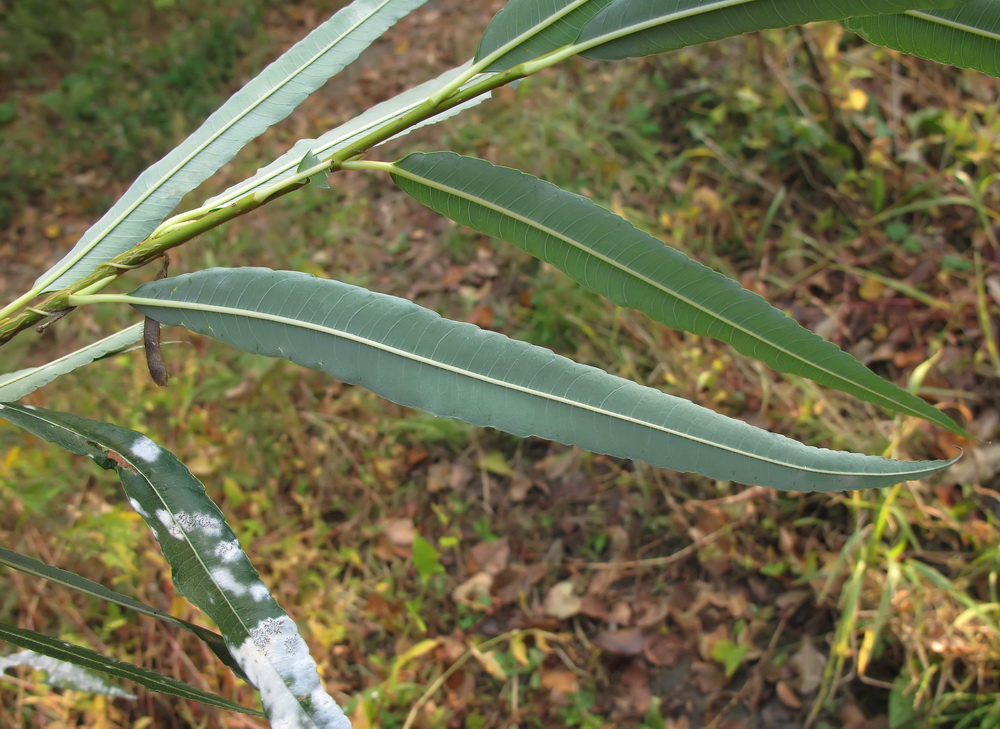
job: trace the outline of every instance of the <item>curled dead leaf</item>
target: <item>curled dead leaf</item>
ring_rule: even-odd
[[[780,701],[786,706],[790,708],[798,709],[802,706],[801,702],[796,695],[793,689],[784,681],[778,681],[776,685],[776,693]]]
[[[553,586],[545,597],[543,608],[546,615],[562,620],[567,619],[579,613],[581,609],[581,598],[576,594],[574,582],[564,581]]]

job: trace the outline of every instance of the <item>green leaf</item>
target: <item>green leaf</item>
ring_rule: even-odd
[[[229,710],[263,717],[259,711],[245,707],[172,678],[98,653],[92,650],[50,638],[35,632],[0,623],[0,640],[55,660],[131,681],[151,690]]]
[[[610,4],[613,0],[511,0],[497,14],[486,28],[475,57],[475,63],[486,62],[485,71],[502,72],[518,64],[535,58],[575,42],[584,26],[602,9]]]
[[[741,644],[735,644],[725,638],[717,642],[712,648],[710,656],[723,665],[726,678],[732,677],[742,664],[744,658],[749,650],[749,646]]]
[[[43,682],[48,685],[71,690],[134,700],[136,696],[108,682],[96,672],[28,650],[24,650],[0,657],[0,674],[13,667],[24,666],[47,673]]]
[[[971,0],[953,9],[941,10],[913,10],[900,14],[857,17],[848,18],[844,23],[848,28],[871,42],[925,58],[964,68],[972,68],[1000,78],[1000,0]]]
[[[316,139],[305,139],[297,141],[290,150],[258,171],[250,178],[232,186],[204,203],[205,208],[216,209],[248,196],[267,186],[274,185],[295,174],[304,155],[310,152],[321,160],[359,140],[368,134],[416,109],[436,92],[462,75],[472,64],[466,63],[372,107],[357,117],[325,133]],[[396,136],[401,136],[423,126],[439,122],[485,101],[489,95],[483,95],[472,99],[413,126]],[[481,81],[485,76],[478,75],[462,86],[466,88]]]
[[[42,291],[58,290],[84,278],[99,266],[147,237],[186,194],[226,163],[248,142],[285,117],[328,79],[355,60],[363,50],[402,17],[423,4],[427,0],[355,0],[296,44],[228,100],[191,135],[168,155],[142,173],[119,201],[87,231],[73,249],[34,283]]]
[[[482,233],[507,240],[561,270],[578,282],[622,306],[637,309],[667,326],[715,338],[779,371],[804,376],[892,410],[924,418],[955,433],[963,430],[943,413],[907,391],[877,376],[844,351],[804,328],[756,294],[741,288],[737,283],[691,259],[586,198],[565,191],[518,170],[494,166],[486,161],[445,152],[410,155],[394,165],[393,178],[403,190],[434,210]]]
[[[582,30],[576,42],[586,57],[612,60],[656,54],[758,30],[777,28],[823,20],[840,20],[853,15],[874,15],[926,8],[939,8],[955,4],[955,0],[810,0],[806,3],[799,0],[616,0],[594,17]]]
[[[51,566],[27,556],[4,548],[0,548],[0,563],[22,572],[58,583],[102,600],[119,605],[139,613],[174,625],[192,633],[204,641],[213,652],[242,678],[247,678],[242,669],[232,656],[222,637],[216,633],[190,622],[180,619],[69,571]]]
[[[321,163],[317,156],[310,150],[303,157],[296,171],[301,173],[320,165]],[[331,187],[327,179],[329,170],[312,175],[309,179],[310,182],[321,189],[330,189]]]
[[[392,401],[483,426],[495,427],[520,436],[535,435],[592,450],[682,471],[695,471],[711,477],[798,491],[832,491],[882,486],[930,475],[954,461],[904,462],[810,447],[723,416],[686,401],[568,360],[550,351],[466,324],[447,320],[406,300],[301,273],[248,268],[208,270],[148,283],[131,295],[93,295],[86,300],[128,303],[163,324],[184,326],[250,352],[281,357],[363,386]]]
[[[440,557],[435,547],[417,533],[414,537],[412,548],[412,557],[414,565],[422,581],[426,581],[430,577],[435,574],[444,573],[444,568],[440,562]]]
[[[350,723],[340,708],[322,688],[316,666],[296,626],[272,596],[243,551],[236,536],[202,485],[175,456],[135,431],[66,414],[28,406],[0,405],[1,417],[69,451],[92,458],[101,467],[118,471],[128,501],[150,528],[172,570],[177,590],[213,620],[219,627],[230,653],[260,692],[267,715],[274,726],[328,729],[349,729]]]
[[[41,366],[20,370],[0,376],[0,402],[11,402],[19,399],[50,382],[60,376],[99,359],[121,351],[142,337],[142,324],[136,324],[116,333]]]

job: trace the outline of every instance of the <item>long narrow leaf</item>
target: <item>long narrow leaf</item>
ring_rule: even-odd
[[[136,324],[116,333],[41,366],[20,370],[0,376],[0,402],[11,402],[19,399],[50,382],[62,375],[109,355],[120,351],[142,338],[142,324]]]
[[[129,303],[156,320],[202,332],[246,351],[285,358],[361,385],[394,402],[523,436],[536,435],[589,449],[683,471],[695,471],[711,477],[798,491],[831,491],[881,486],[923,477],[948,466],[951,462],[903,462],[856,454],[813,448],[718,414],[683,400],[571,361],[541,348],[466,324],[447,320],[406,300],[299,273],[252,269],[213,269],[146,284],[130,296],[98,295],[91,299]]]
[[[110,683],[96,672],[47,656],[38,654],[31,650],[25,650],[0,657],[0,674],[13,667],[23,666],[46,673],[45,684],[52,686],[78,691],[134,700],[136,696]]]
[[[486,161],[447,153],[412,154],[394,165],[393,178],[402,189],[430,208],[478,231],[508,241],[562,270],[576,281],[626,307],[635,308],[667,326],[718,339],[778,370],[806,377],[890,409],[924,418],[959,434],[962,428],[940,411],[905,390],[877,376],[837,346],[822,339],[734,281],[689,258],[595,203],[517,170],[495,166]]]
[[[105,601],[116,604],[139,613],[174,625],[190,632],[198,637],[228,666],[243,678],[247,678],[239,665],[231,655],[223,637],[212,631],[185,620],[180,619],[69,571],[54,567],[22,554],[0,547],[0,563],[24,573],[49,580]]]
[[[499,72],[504,71],[520,63],[536,58],[556,49],[574,43],[585,25],[601,10],[610,4],[613,0],[511,0],[497,14],[486,28],[475,58],[476,63],[491,59],[484,70]]]
[[[972,68],[1000,78],[1000,0],[972,0],[953,9],[920,11],[912,10],[902,14],[847,18],[844,25],[869,41],[915,55],[955,66]]]
[[[457,78],[469,68],[470,63],[465,63],[431,80],[403,92],[395,97],[372,107],[362,114],[314,139],[298,140],[289,151],[259,170],[251,177],[229,188],[205,202],[203,207],[218,208],[250,195],[261,189],[294,175],[301,162],[308,153],[322,159],[348,146],[374,130],[398,118],[415,109],[435,92]],[[437,115],[408,129],[405,133],[425,125],[440,122],[480,103],[489,97],[480,96]],[[483,79],[481,75],[469,81],[466,87]]]
[[[245,707],[172,678],[64,641],[53,639],[36,632],[0,623],[0,640],[49,658],[134,682],[148,689],[227,710],[260,716],[261,712]]]
[[[97,267],[143,239],[172,211],[184,195],[206,179],[228,161],[248,142],[285,117],[328,79],[356,59],[361,52],[399,19],[423,4],[427,0],[355,0],[295,45],[227,101],[204,122],[202,126],[165,157],[141,174],[121,199],[94,225],[89,229],[70,252],[36,281],[35,285],[46,291],[57,290],[78,281],[93,272]]]
[[[295,624],[276,602],[247,557],[220,510],[208,496],[204,487],[176,457],[139,433],[113,425],[28,406],[1,405],[0,417],[72,452],[92,458],[100,467],[116,470],[130,504],[149,526],[172,570],[177,590],[218,624],[230,652],[260,693],[266,713],[274,726],[315,729],[349,729],[350,722],[333,699],[322,688],[316,666]]]
[[[955,4],[955,0],[793,0],[616,0],[592,19],[582,30],[576,42],[589,48],[582,54],[590,58],[612,60],[656,54],[753,31],[825,20],[839,20],[855,15],[873,15],[902,12],[907,10],[945,7]]]

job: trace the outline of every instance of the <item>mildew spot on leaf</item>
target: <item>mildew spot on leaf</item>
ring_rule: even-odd
[[[134,498],[129,498],[128,500],[133,509],[142,517],[145,519],[149,519],[149,514],[143,508],[138,500]]]
[[[24,650],[0,658],[0,673],[15,666],[27,666],[35,670],[45,672],[47,676],[45,682],[50,685],[68,689],[134,700],[136,696],[115,686],[93,671],[50,657],[42,655],[30,650]]]
[[[242,553],[238,540],[220,542],[214,552],[224,563],[228,563],[238,561]]]
[[[339,706],[322,688],[315,663],[311,657],[307,646],[290,618],[285,616],[278,618],[268,618],[259,622],[239,648],[230,647],[231,652],[259,691],[273,729],[295,729],[302,726],[302,708],[298,701],[308,700],[314,724],[329,729],[350,729],[351,723]]]
[[[162,450],[158,445],[146,436],[140,436],[131,447],[131,453],[137,458],[147,463],[153,463],[160,457]]]
[[[222,520],[207,514],[189,514],[185,512],[178,512],[174,517],[183,530],[188,532],[199,530],[209,536],[217,537],[221,535],[222,531]]]
[[[181,528],[167,510],[163,509],[158,509],[155,514],[157,519],[166,527],[170,536],[178,540],[183,539],[183,533]]]

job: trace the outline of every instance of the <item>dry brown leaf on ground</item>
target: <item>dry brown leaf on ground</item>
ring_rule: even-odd
[[[827,660],[825,656],[813,646],[811,641],[805,640],[800,648],[792,657],[789,662],[796,670],[799,676],[799,694],[806,695],[813,693],[821,684]]]
[[[565,694],[574,693],[579,690],[579,682],[577,674],[567,668],[560,666],[549,668],[542,668],[540,680],[542,686],[549,689]]]
[[[493,577],[485,572],[478,572],[455,588],[451,595],[454,602],[460,604],[480,610],[486,610],[490,603],[490,592],[493,585]]]
[[[648,670],[641,661],[634,661],[623,671],[617,683],[619,687],[615,693],[615,703],[618,714],[624,717],[631,717],[642,716],[648,711],[652,701],[652,694]]]
[[[621,630],[603,630],[593,639],[593,643],[605,651],[622,656],[635,656],[641,653],[645,645],[645,638],[641,630],[637,628],[629,628]]]
[[[581,599],[576,593],[576,587],[574,583],[569,581],[563,581],[555,584],[548,592],[543,603],[543,608],[546,615],[562,620],[567,619],[581,612]]]
[[[413,520],[409,518],[400,518],[388,520],[383,527],[383,534],[391,546],[398,548],[409,547],[413,543],[416,532]]]
[[[673,632],[663,635],[653,635],[648,637],[643,650],[643,655],[652,665],[661,666],[673,666],[684,655],[688,653],[688,649],[683,640]]]
[[[480,542],[471,548],[469,552],[470,569],[481,571],[494,576],[508,566],[511,549],[507,536],[497,540]]]

